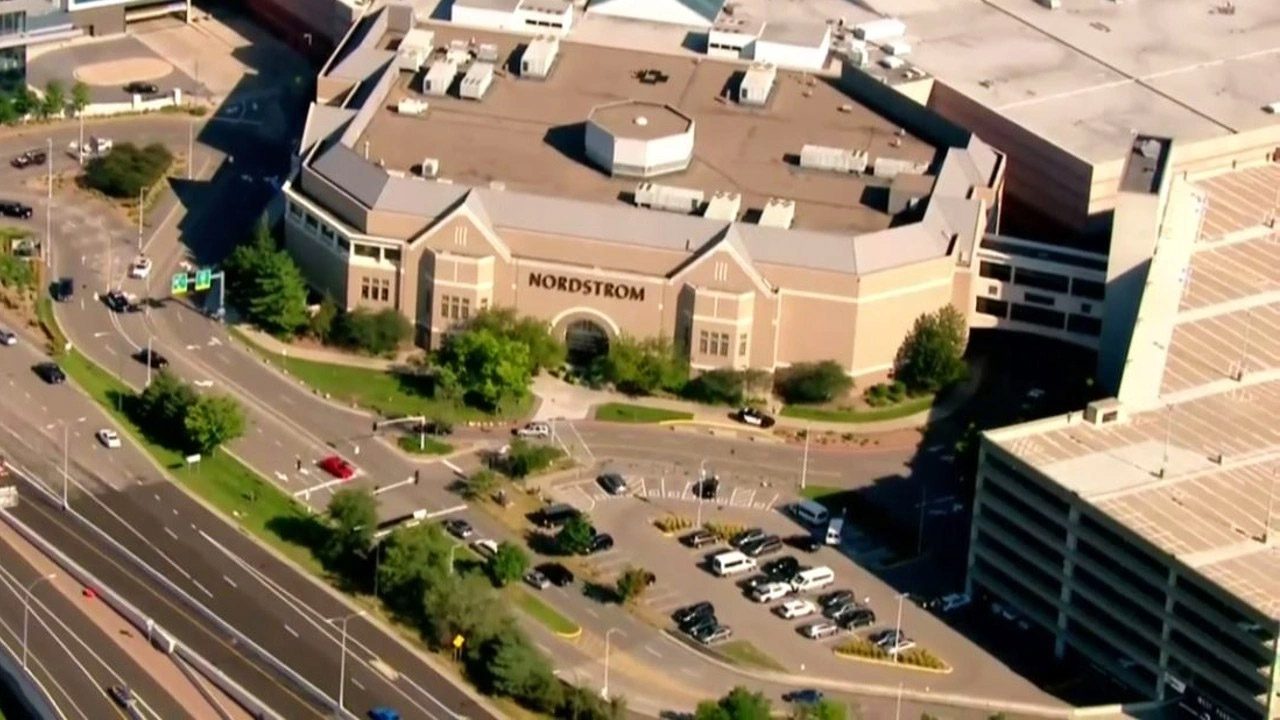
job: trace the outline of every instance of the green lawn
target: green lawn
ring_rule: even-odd
[[[500,419],[516,419],[529,415],[533,400],[531,396],[507,402],[498,412],[492,414],[451,401],[440,400],[430,397],[430,378],[410,373],[398,373],[287,357],[267,351],[257,346],[247,336],[232,329],[235,336],[271,362],[313,389],[341,402],[356,404],[388,417],[423,415],[429,418],[458,422]]]
[[[781,415],[793,418],[825,422],[852,423],[863,423],[896,419],[913,415],[931,407],[934,401],[934,395],[926,395],[915,398],[911,398],[893,406],[864,409],[837,409],[799,405],[788,405],[782,409]]]
[[[68,376],[96,400],[117,422],[120,430],[129,435],[160,464],[170,470],[176,478],[226,515],[316,575],[325,575],[320,564],[308,548],[308,540],[314,540],[315,519],[297,502],[225,452],[205,456],[195,467],[185,467],[183,453],[152,442],[119,408],[119,401],[133,393],[129,388],[85,357],[77,350],[73,349],[60,358],[60,364]]]
[[[444,455],[453,452],[453,446],[428,435],[423,438],[416,434],[406,434],[399,437],[397,441],[398,446],[404,451],[415,454]]]
[[[607,403],[597,407],[595,417],[598,420],[623,423],[659,423],[669,421],[691,420],[693,415],[689,413],[622,403]]]
[[[730,662],[741,666],[752,667],[781,672],[786,672],[787,668],[747,640],[733,640],[713,648],[714,652]]]
[[[509,591],[519,608],[555,633],[562,636],[569,636],[576,635],[581,631],[581,627],[533,594],[521,587],[512,587]]]

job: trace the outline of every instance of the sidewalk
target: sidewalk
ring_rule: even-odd
[[[319,346],[306,345],[298,346],[283,342],[268,334],[248,324],[229,324],[230,328],[246,337],[261,350],[278,355],[316,362],[334,364],[386,372],[396,367],[405,365],[412,351],[404,351],[394,360],[383,358],[363,356]]]

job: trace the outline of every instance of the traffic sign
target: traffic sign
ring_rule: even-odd
[[[212,270],[208,268],[201,268],[196,271],[195,275],[194,290],[199,291],[208,290],[212,284]]]
[[[465,639],[460,633],[453,638],[452,644],[454,648],[460,650],[465,643]]]
[[[172,276],[171,289],[171,293],[175,295],[185,294],[188,289],[189,277],[187,273],[177,273]]]
[[[16,507],[18,504],[17,486],[5,486],[0,488],[0,508],[10,509]]]

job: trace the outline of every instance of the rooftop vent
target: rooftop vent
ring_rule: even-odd
[[[741,207],[741,195],[735,192],[717,191],[710,199],[704,212],[704,217],[711,219],[731,222],[736,219]]]
[[[794,221],[795,209],[795,201],[781,198],[770,198],[762,210],[758,224],[765,227],[789,229]]]
[[[1159,141],[1152,139],[1147,139],[1142,141],[1138,145],[1138,151],[1141,156],[1148,159],[1153,160],[1157,159],[1160,155],[1162,146]]]
[[[703,204],[705,194],[699,190],[645,182],[637,184],[634,195],[634,201],[637,206],[687,214],[694,212]]]
[[[864,151],[805,144],[802,149],[800,155],[800,167],[808,169],[815,169],[841,173],[854,174],[865,172],[868,164],[868,154]]]
[[[1084,414],[1085,421],[1096,426],[1111,424],[1123,420],[1122,407],[1116,398],[1107,398],[1094,401],[1087,405]]]

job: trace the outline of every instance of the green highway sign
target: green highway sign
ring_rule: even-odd
[[[171,294],[178,295],[184,294],[188,291],[189,277],[187,273],[177,273],[172,276],[171,289]]]
[[[199,268],[195,274],[194,289],[197,291],[202,291],[210,289],[212,282],[212,270],[208,268]]]

